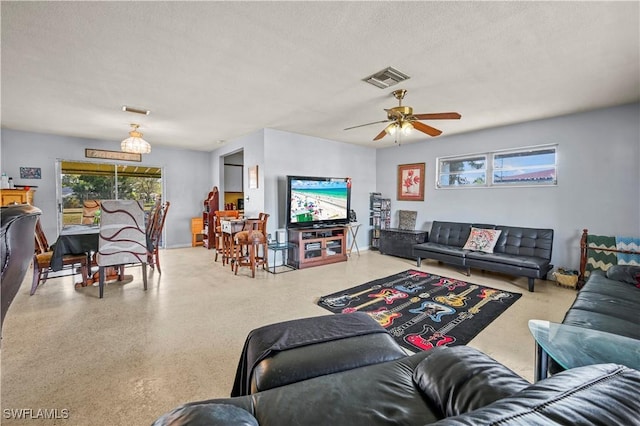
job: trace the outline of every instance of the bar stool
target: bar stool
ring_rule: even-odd
[[[243,230],[234,235],[234,240],[236,247],[236,256],[234,262],[234,274],[237,275],[239,266],[247,266],[251,268],[252,278],[254,278],[256,266],[262,266],[265,271],[268,267],[268,254],[266,232],[266,225],[269,215],[265,213],[260,213],[259,219],[248,219]],[[262,248],[262,255],[260,255],[260,248]]]

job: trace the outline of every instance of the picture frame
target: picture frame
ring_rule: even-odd
[[[41,168],[37,167],[20,167],[20,178],[23,179],[41,179]]]
[[[249,167],[248,170],[248,185],[249,189],[257,189],[258,187],[258,165],[254,165],[256,166]]]
[[[98,149],[86,148],[85,151],[85,158],[95,158],[102,159],[115,160],[130,161],[141,162],[142,158],[142,154],[138,153],[132,153],[117,151],[102,150]]]
[[[402,164],[398,166],[397,187],[397,199],[401,201],[424,201],[425,175],[425,163],[413,163],[411,164]]]

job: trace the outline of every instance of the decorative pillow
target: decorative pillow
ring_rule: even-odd
[[[495,246],[501,233],[501,230],[475,228],[471,228],[471,232],[467,241],[463,248],[465,250],[480,251],[488,253],[492,253]]]
[[[635,286],[640,287],[640,266],[632,265],[613,265],[607,270],[606,274],[607,278],[614,280],[623,282],[635,285]]]
[[[416,222],[417,215],[417,211],[399,210],[399,224],[398,228],[401,230],[414,230]]]

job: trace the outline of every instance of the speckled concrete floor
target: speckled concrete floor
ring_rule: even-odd
[[[246,267],[237,275],[213,260],[215,252],[196,247],[161,251],[163,274],[150,273],[148,291],[143,292],[139,266],[128,268],[126,273],[134,276],[132,283],[107,285],[104,299],[99,300],[97,286],[75,290],[72,276],[49,280],[34,296],[29,297],[30,271],[8,313],[4,326],[1,353],[2,425],[33,424],[32,420],[8,419],[7,409],[49,410],[68,419],[42,420],[37,424],[83,425],[148,425],[162,413],[184,402],[228,396],[245,336],[252,329],[270,323],[302,317],[324,315],[329,312],[315,305],[317,297],[415,267],[412,261],[365,251],[345,262],[275,275],[260,271],[254,280]],[[560,321],[575,297],[575,291],[537,280],[535,294],[526,291],[527,281],[477,271],[469,278],[450,268],[424,261],[421,270],[523,294],[522,298],[472,340],[469,345],[482,350],[531,381],[533,377],[534,344],[526,323],[533,318]]]

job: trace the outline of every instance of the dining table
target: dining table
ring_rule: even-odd
[[[69,225],[64,227],[61,231],[53,247],[53,252],[51,260],[51,268],[54,272],[63,269],[63,262],[62,260],[65,255],[73,255],[86,254],[88,259],[88,265],[96,265],[92,260],[93,255],[99,251],[99,240],[100,224],[92,225]],[[119,278],[118,267],[108,267],[106,270],[106,276],[105,281],[112,281]],[[89,267],[89,277],[87,277],[87,285],[91,285],[98,282],[99,278],[99,272],[92,273]],[[132,278],[132,276],[124,276],[123,281]],[[81,282],[76,284],[76,287],[85,285]],[[151,243],[148,239],[147,246]]]
[[[51,268],[54,272],[63,269],[63,257],[66,255],[72,255],[87,254],[88,256],[98,251],[99,243],[99,237],[100,225],[69,225],[62,229],[53,247],[53,254],[51,260]]]

